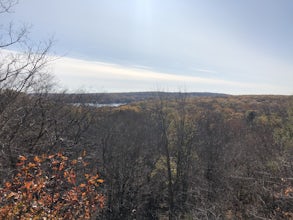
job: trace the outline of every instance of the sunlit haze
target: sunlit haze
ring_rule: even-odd
[[[17,24],[21,23],[32,24],[30,37],[33,42],[42,41],[54,36],[55,42],[52,52],[61,57],[51,64],[50,68],[61,86],[72,92],[80,90],[91,92],[107,92],[150,91],[161,89],[171,91],[186,90],[192,92],[216,92],[234,94],[293,94],[293,25],[293,2],[289,0],[276,1],[268,0],[241,0],[237,1],[229,0],[218,1],[214,0],[207,1],[203,0],[127,0],[71,1],[67,0],[57,1],[26,0],[19,3],[14,9],[13,13],[1,17],[1,23],[6,23],[11,20]]]

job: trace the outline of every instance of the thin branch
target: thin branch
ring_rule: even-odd
[[[0,0],[0,14],[5,13],[9,13],[13,12],[11,10],[17,3],[18,5],[19,0]]]

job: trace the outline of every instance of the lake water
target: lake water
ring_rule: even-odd
[[[126,103],[111,103],[107,104],[93,103],[73,103],[74,106],[87,106],[100,108],[101,107],[118,107],[124,105],[128,104]]]

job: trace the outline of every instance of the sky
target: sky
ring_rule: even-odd
[[[21,0],[12,13],[1,17],[0,23],[5,24],[11,21],[17,24],[26,24],[31,26],[30,33],[30,41],[35,42],[50,39],[53,35],[55,43],[52,49],[53,54],[60,57],[50,65],[50,70],[62,88],[66,88],[71,92],[79,91],[90,92],[115,92],[152,91],[156,90],[173,91],[184,90],[190,92],[216,92],[232,94],[276,94],[293,95],[293,1],[289,0],[184,0],[68,0],[59,1],[55,0],[46,1],[42,0]]]

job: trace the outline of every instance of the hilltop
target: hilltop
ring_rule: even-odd
[[[116,93],[74,93],[68,94],[52,93],[49,95],[52,99],[57,100],[61,99],[67,103],[98,103],[102,104],[117,103],[131,103],[139,101],[150,100],[154,99],[158,97],[166,98],[171,99],[175,99],[179,97],[183,94],[179,92],[160,92],[153,91],[149,92],[138,92]],[[200,92],[191,92],[185,94],[189,97],[225,97],[230,96],[222,93]]]

